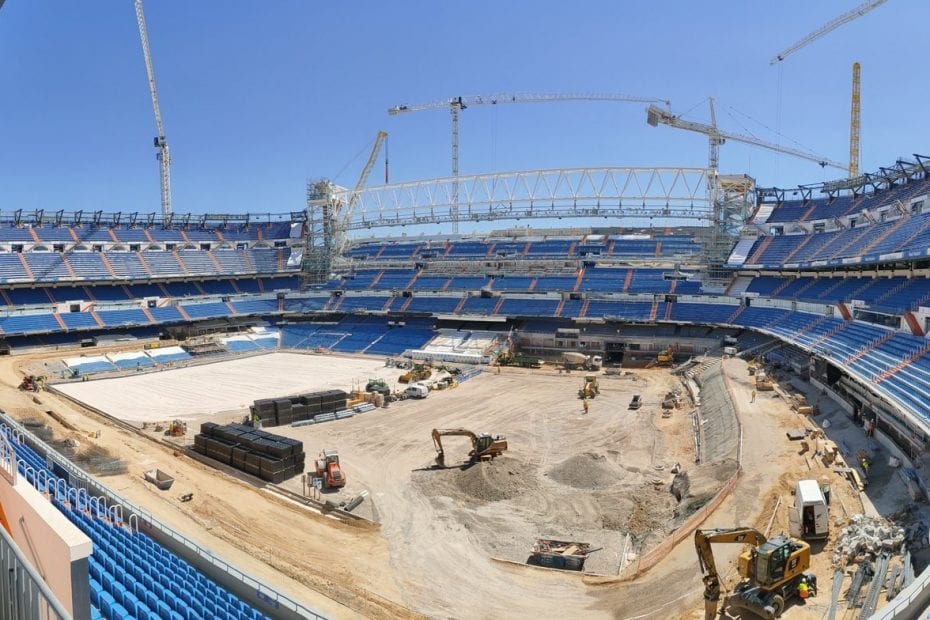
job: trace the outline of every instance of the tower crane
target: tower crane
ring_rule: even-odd
[[[405,113],[443,109],[449,109],[451,118],[451,177],[457,181],[459,174],[459,112],[473,105],[494,105],[512,103],[535,103],[565,101],[614,101],[657,104],[662,103],[670,109],[670,102],[664,99],[616,94],[592,93],[568,93],[564,94],[554,93],[519,93],[515,94],[505,94],[456,97],[447,100],[413,105],[398,105],[388,109],[388,114],[392,116]],[[453,182],[452,188],[453,232],[458,232],[458,183]]]
[[[157,132],[154,141],[154,146],[158,151],[156,156],[159,163],[160,173],[161,208],[163,217],[166,222],[172,213],[171,198],[170,171],[171,159],[159,105],[147,31],[142,0],[135,0],[135,10],[153,108]]]
[[[660,124],[707,135],[709,143],[709,167],[716,176],[719,162],[719,147],[728,140],[751,145],[815,162],[824,167],[830,167],[846,170],[848,166],[819,155],[806,151],[767,142],[754,137],[720,130],[717,126],[713,98],[708,98],[711,117],[711,124],[702,123],[684,120],[668,111],[651,104],[647,110],[647,123],[652,126]]]
[[[853,9],[839,16],[827,23],[817,30],[809,34],[781,52],[771,59],[770,66],[782,61],[786,57],[820,38],[839,27],[873,10],[886,2],[888,0],[867,0]]]

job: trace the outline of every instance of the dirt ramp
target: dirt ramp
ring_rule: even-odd
[[[603,489],[614,485],[622,479],[625,471],[607,460],[606,456],[589,452],[576,455],[565,460],[545,472],[548,477],[564,485],[579,489]]]
[[[708,502],[714,496],[730,477],[736,473],[738,466],[734,459],[724,459],[724,460],[695,466],[689,469],[684,469],[675,476],[670,488],[671,494],[680,502],[676,512],[679,520],[683,520]]]

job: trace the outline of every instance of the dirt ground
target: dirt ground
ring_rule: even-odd
[[[538,571],[515,573],[512,567],[496,563],[492,558],[525,563],[536,537],[583,541],[604,549],[589,558],[585,571],[616,576],[625,535],[629,532],[639,541],[659,542],[668,534],[676,502],[668,490],[674,462],[694,460],[688,419],[681,409],[669,420],[658,416],[660,398],[677,382],[663,370],[636,372],[637,380],[602,377],[600,395],[590,402],[590,411],[586,416],[576,393],[583,374],[557,376],[554,372],[505,369],[501,375],[486,373],[450,392],[435,393],[423,401],[403,403],[339,423],[287,429],[283,433],[304,441],[306,449],[338,447],[349,485],[334,497],[351,497],[364,488],[371,492],[405,597],[419,611],[433,617],[457,617],[468,611],[479,616],[544,614],[558,597],[566,610],[584,611],[585,589],[578,577]],[[446,469],[432,469],[435,453],[430,436],[431,428],[459,428],[506,435],[510,450],[495,461],[462,468],[470,444],[467,438],[445,438]],[[626,409],[633,393],[642,394],[645,404],[638,412]],[[662,431],[653,428],[653,419],[660,418]],[[573,591],[574,603],[565,597],[565,589]]]
[[[557,375],[554,371],[511,369],[484,374],[456,388],[338,422],[277,431],[304,441],[309,461],[323,448],[339,448],[350,485],[341,493],[323,496],[334,501],[368,489],[381,529],[352,526],[318,514],[209,467],[49,393],[38,394],[39,404],[14,388],[22,377],[18,369],[39,359],[25,356],[0,360],[0,394],[4,409],[18,417],[44,416],[59,438],[71,436],[86,444],[97,442],[128,462],[129,473],[105,478],[107,485],[240,568],[332,617],[540,617],[554,614],[589,617],[638,618],[701,618],[700,577],[690,537],[674,548],[661,563],[632,583],[613,583],[629,533],[633,550],[648,549],[675,527],[676,501],[669,491],[673,464],[693,465],[693,447],[686,408],[665,419],[660,416],[659,399],[677,381],[661,370],[634,371],[637,379],[601,377],[601,393],[585,416],[576,394],[583,374]],[[787,530],[786,490],[797,477],[831,478],[835,494],[843,485],[833,472],[818,470],[784,434],[787,429],[812,424],[772,394],[760,394],[753,404],[744,362],[728,359],[723,365],[743,426],[743,475],[734,491],[703,527],[750,525],[776,533]],[[536,537],[553,537],[588,542],[603,549],[592,555],[585,569],[604,576],[602,585],[590,585],[577,574],[522,566]],[[433,470],[432,428],[458,428],[506,435],[511,449],[501,459],[467,468],[454,467],[457,455],[465,459],[468,441],[450,437],[445,444],[447,469]],[[158,492],[141,480],[141,472],[156,466],[172,473],[177,480],[170,493]],[[822,617],[829,597],[823,594],[804,607],[792,606],[784,614],[789,618]],[[823,593],[829,593],[829,544],[813,558]],[[737,550],[722,548],[717,562],[730,577]],[[68,434],[44,413],[51,409],[81,430]],[[643,395],[644,405],[638,412],[626,409],[633,393]],[[850,512],[860,511],[855,493],[842,500]],[[195,501],[181,504],[176,497],[192,491]],[[374,360],[375,376],[384,376],[382,363]],[[324,356],[319,362],[331,365],[336,356]],[[86,437],[100,430],[99,441]]]

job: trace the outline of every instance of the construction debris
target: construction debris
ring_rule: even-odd
[[[545,539],[538,539],[535,543],[528,563],[541,566],[566,570],[582,570],[586,559],[589,554],[601,549],[592,549],[590,543],[564,541]]]
[[[885,519],[856,514],[851,517],[850,524],[842,531],[834,552],[833,560],[836,565],[840,565],[845,562],[861,562],[866,559],[874,559],[882,552],[897,552],[905,541],[905,530]]]

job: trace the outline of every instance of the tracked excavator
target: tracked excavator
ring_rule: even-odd
[[[444,452],[441,438],[451,436],[462,436],[469,437],[472,443],[472,448],[468,455],[472,463],[495,458],[508,449],[508,445],[505,437],[501,435],[493,435],[482,433],[477,433],[464,429],[433,429],[432,438],[437,452],[436,461],[437,467],[445,467]]]
[[[703,575],[705,608],[705,620],[714,620],[721,595],[721,584],[712,549],[712,543],[727,543],[746,544],[751,547],[740,554],[738,561],[738,572],[742,579],[724,603],[730,607],[748,610],[767,620],[779,618],[788,600],[796,595],[800,581],[806,578],[816,583],[816,577],[805,572],[810,566],[810,547],[806,542],[778,535],[768,540],[761,532],[751,528],[729,528],[725,529],[700,529],[695,531],[694,542]]]

